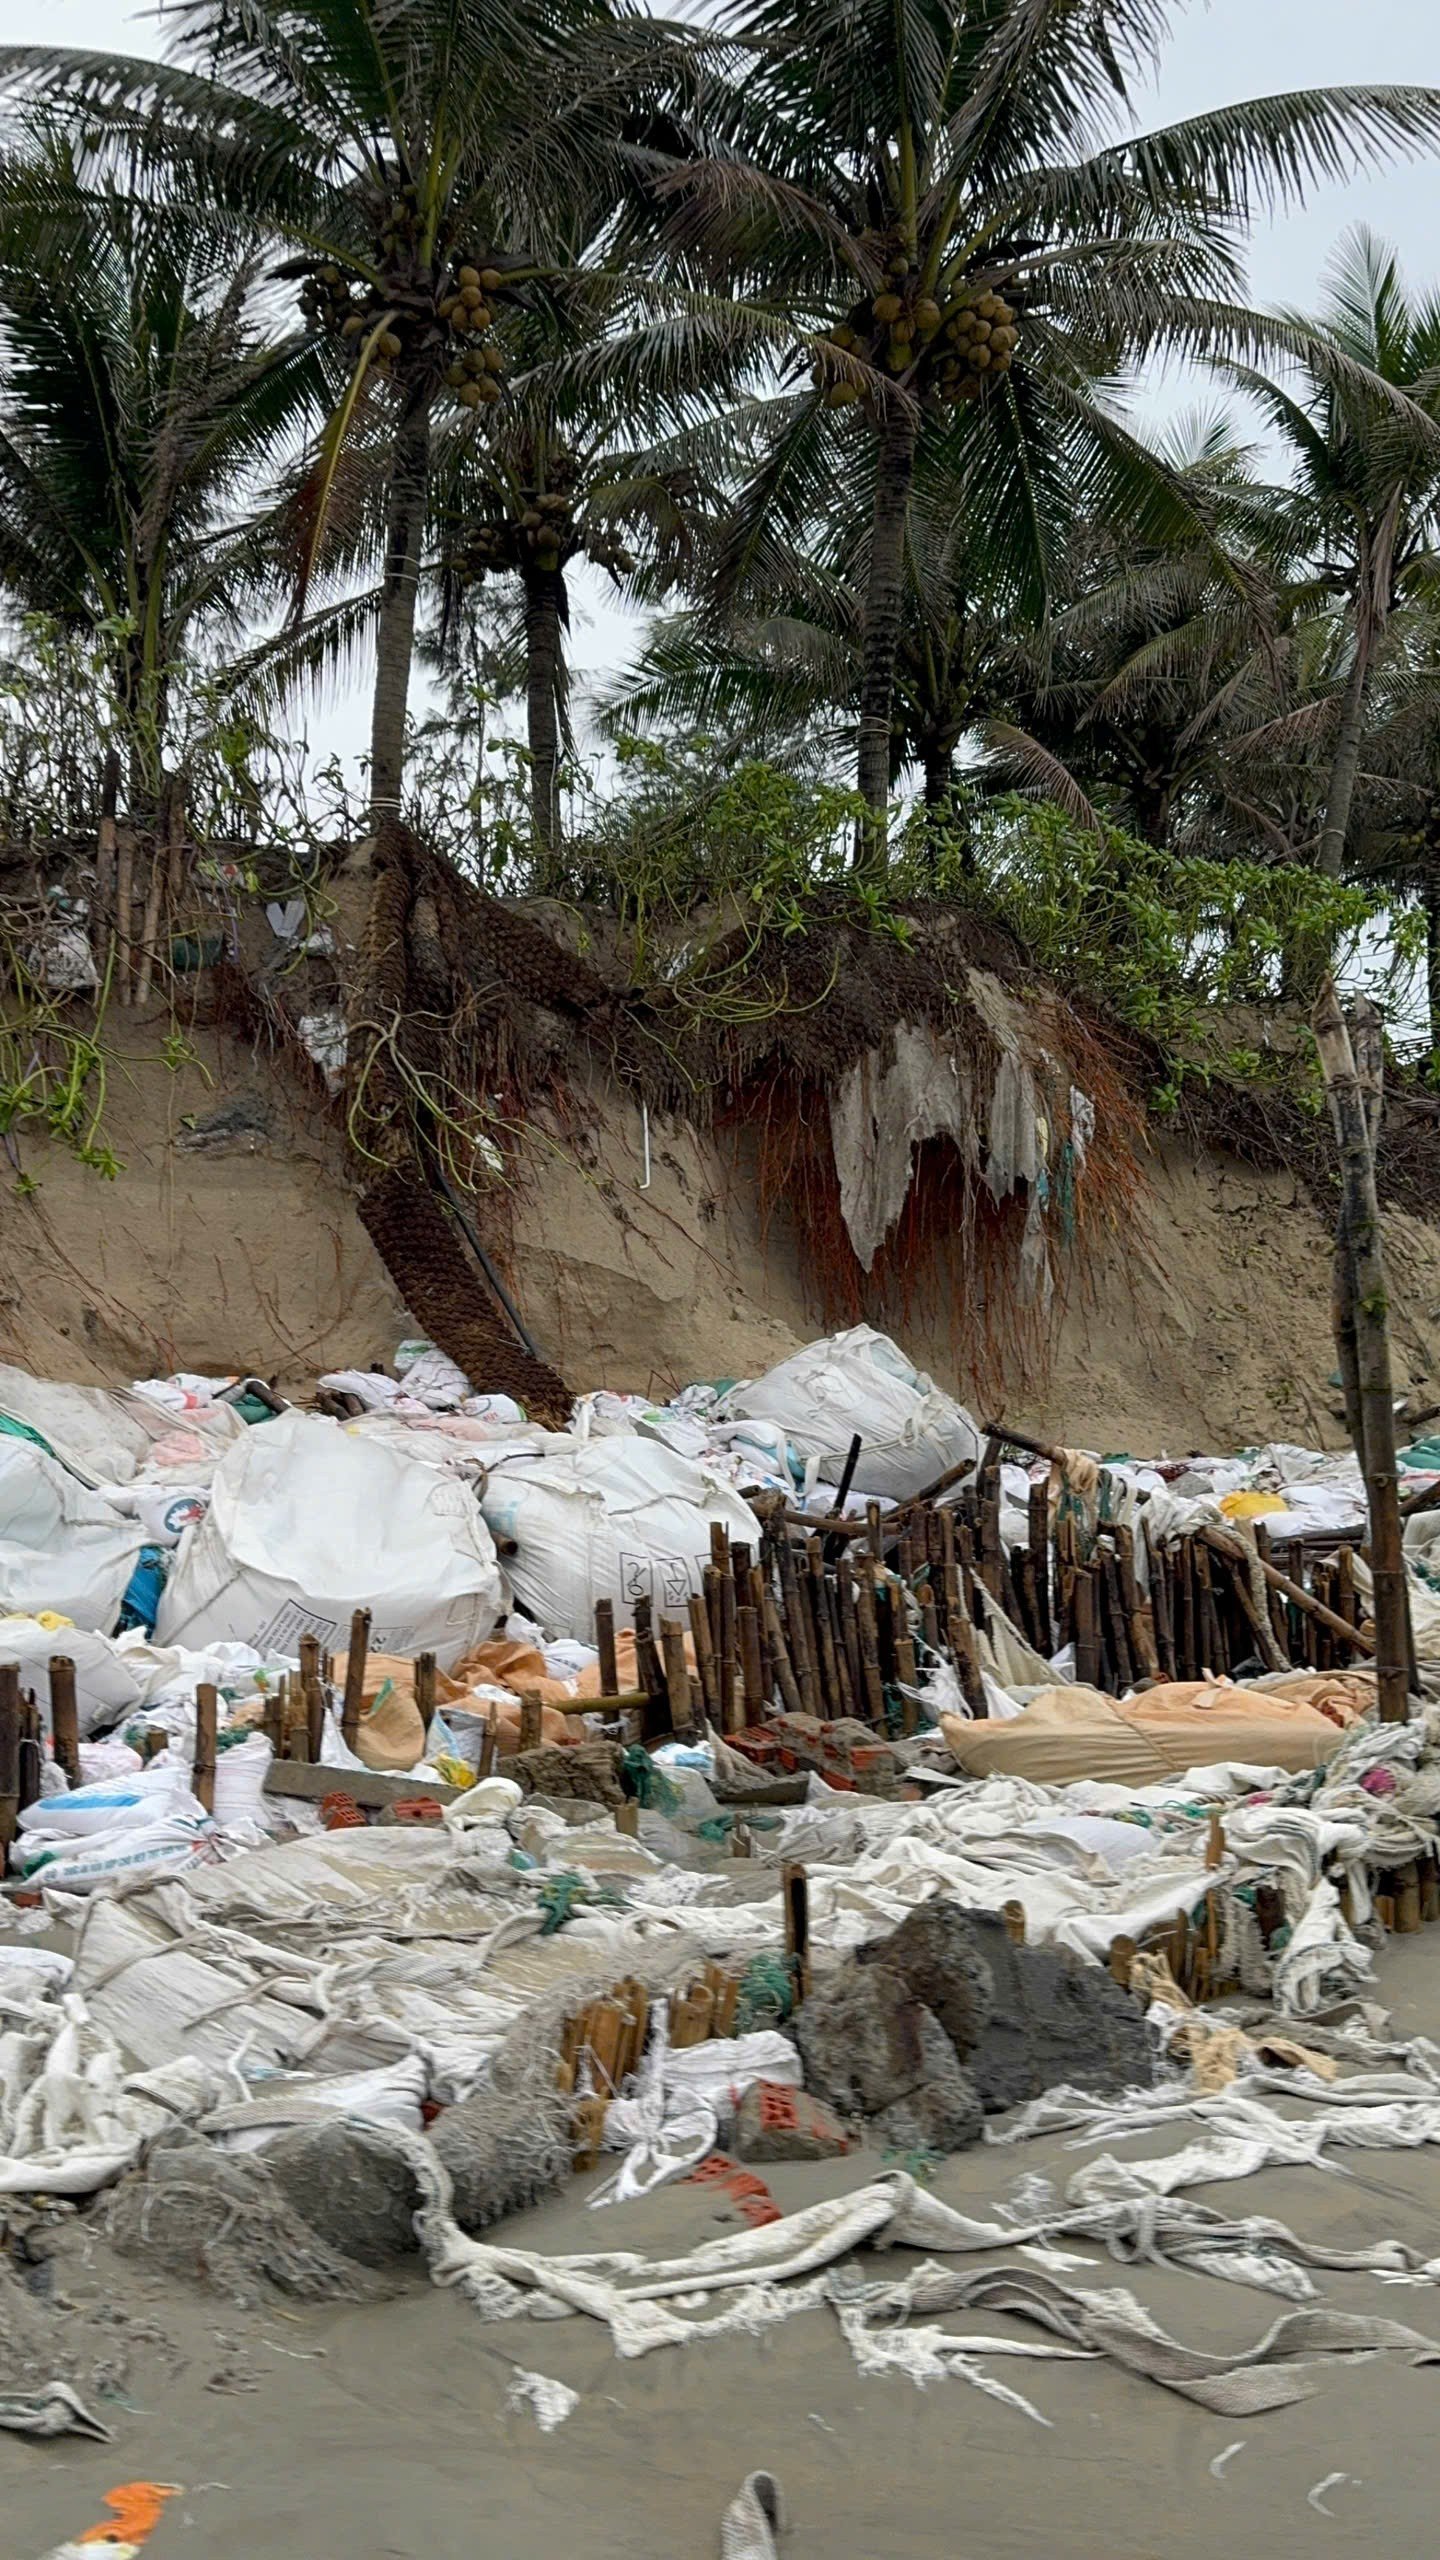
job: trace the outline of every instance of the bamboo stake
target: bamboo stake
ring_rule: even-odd
[[[677,1735],[686,1736],[693,1731],[694,1722],[690,1675],[685,1654],[683,1628],[676,1622],[662,1619],[661,1638],[665,1680],[673,1728]]]
[[[759,1618],[756,1609],[747,1602],[736,1610],[737,1635],[741,1665],[744,1724],[751,1725],[761,1720],[769,1703],[763,1683],[761,1663]]]
[[[436,1710],[437,1672],[436,1658],[433,1652],[423,1652],[415,1659],[413,1676],[415,1701],[421,1720],[426,1744]]]
[[[75,1663],[69,1656],[51,1657],[49,1665],[51,1724],[55,1756],[71,1788],[78,1788],[82,1782],[79,1752],[79,1734]]]
[[[1031,1485],[1028,1506],[1029,1540],[1034,1602],[1038,1630],[1037,1647],[1048,1658],[1056,1649],[1051,1597],[1050,1545],[1048,1487],[1042,1482]]]
[[[369,1609],[358,1609],[352,1614],[342,1708],[341,1730],[343,1739],[351,1752],[355,1751],[363,1710],[364,1688],[372,1621]]]
[[[803,1697],[795,1675],[789,1648],[774,1594],[767,1587],[764,1605],[771,1656],[786,1713],[797,1715],[805,1712]]]
[[[196,1731],[193,1767],[193,1791],[206,1813],[213,1816],[214,1810],[217,1750],[218,1693],[214,1684],[200,1683],[196,1691]]]
[[[883,1731],[885,1717],[884,1689],[879,1656],[878,1616],[876,1602],[876,1566],[868,1554],[861,1561],[856,1600],[863,1683],[868,1721]]]
[[[832,1719],[840,1710],[841,1689],[836,1647],[826,1592],[823,1547],[819,1537],[811,1537],[807,1547],[807,1561],[810,1589],[818,1636],[818,1648],[824,1703],[822,1713]]]
[[[704,1710],[707,1720],[717,1733],[721,1730],[717,1667],[711,1636],[710,1614],[704,1598],[692,1593],[687,1606]]]
[[[1100,1670],[1096,1578],[1089,1568],[1076,1566],[1073,1592],[1075,1625],[1076,1677],[1078,1685],[1098,1687]]]
[[[598,1673],[601,1692],[606,1695],[615,1695],[620,1687],[616,1646],[615,1612],[613,1599],[607,1597],[597,1600],[595,1611],[595,1626],[598,1657]]]

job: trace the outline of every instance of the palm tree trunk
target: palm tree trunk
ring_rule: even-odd
[[[1430,869],[1421,895],[1425,902],[1425,999],[1430,1020],[1430,1075],[1440,1081],[1440,874]]]
[[[923,792],[925,809],[938,813],[949,805],[954,782],[953,753],[947,744],[931,742],[925,744],[922,750]]]
[[[559,792],[560,740],[560,707],[565,678],[563,634],[566,620],[566,594],[563,568],[546,569],[530,562],[523,571],[527,672],[527,721],[531,771],[532,822],[539,859],[542,891],[553,888],[560,837]]]
[[[1362,622],[1356,633],[1355,656],[1342,703],[1340,721],[1331,768],[1328,797],[1317,857],[1317,869],[1327,877],[1338,879],[1342,873],[1366,725],[1370,664],[1369,635]]]
[[[407,704],[414,645],[418,589],[430,473],[430,419],[433,391],[429,384],[411,385],[396,436],[388,499],[386,552],[377,639],[377,658],[372,709],[370,789],[372,825],[398,816],[404,767]]]
[[[1426,983],[1432,1078],[1440,1080],[1440,875],[1432,871],[1425,879],[1422,895],[1426,918]]]
[[[861,709],[857,781],[859,792],[877,821],[865,829],[860,850],[862,863],[884,865],[884,816],[889,794],[893,688],[902,612],[905,534],[917,439],[917,419],[913,406],[892,397],[879,431],[876,486],[872,518],[868,585],[864,609]]]

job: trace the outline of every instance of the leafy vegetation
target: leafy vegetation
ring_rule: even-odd
[[[794,937],[840,912],[895,940],[939,897],[1004,926],[1033,963],[1181,1057],[1198,1010],[1301,992],[1316,963],[1364,947],[1425,961],[1433,1047],[1440,1046],[1440,304],[1364,235],[1342,244],[1319,312],[1257,313],[1245,295],[1250,220],[1378,157],[1440,143],[1440,90],[1367,87],[1254,99],[1142,135],[1128,128],[1173,14],[1162,0],[737,0],[712,24],[610,0],[176,0],[161,63],[33,46],[0,50],[0,833],[17,858],[94,854],[93,985],[123,1009],[161,984],[189,885],[265,872],[309,900],[341,843],[403,817],[491,893],[552,895],[619,918],[636,968],[682,972],[699,936]],[[570,672],[578,589],[598,573],[642,615],[634,662],[579,707]],[[370,653],[371,747],[362,785],[299,743],[303,707]],[[1206,365],[1233,410],[1152,439],[1126,406],[1126,378],[1170,354]],[[44,1115],[83,1149],[96,1070],[76,1050],[38,1087],[17,1051],[0,1078],[0,1110]],[[34,917],[5,926],[20,1009],[64,1010],[23,958]]]

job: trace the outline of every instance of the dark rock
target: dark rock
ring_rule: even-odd
[[[731,2147],[740,2159],[753,2162],[815,2161],[844,2156],[853,2147],[851,2137],[835,2111],[808,2091],[794,2089],[785,2084],[763,2081],[752,2085],[744,2094],[736,2111]]]
[[[884,2139],[896,2139],[888,2130],[890,2113],[900,2102],[923,2096],[927,2133],[900,2147],[955,2148],[978,2135],[980,2111],[969,2076],[962,2071],[955,2049],[933,2011],[912,1996],[901,1976],[877,1961],[863,1966],[851,1960],[818,1984],[797,2015],[795,2029],[808,2089],[844,2115],[877,2120]]]
[[[367,2267],[383,2267],[417,2249],[413,2218],[419,2201],[415,2179],[406,2164],[359,2126],[339,2123],[296,2128],[266,2145],[262,2157],[268,2171],[296,2211],[332,2247]]]
[[[870,2137],[887,2149],[903,2152],[931,2152],[943,2155],[969,2147],[981,2139],[985,2111],[978,2086],[969,2070],[961,2068],[895,2101],[869,2122]]]
[[[900,1975],[913,1995],[935,2014],[962,2060],[969,2056],[992,2019],[995,2006],[995,1979],[978,1943],[969,1915],[959,1905],[937,1897],[913,1910],[891,1935],[859,1951],[861,1964],[879,1962]]]
[[[453,2216],[463,2230],[474,2233],[565,2184],[572,2171],[567,2105],[555,2090],[552,2064],[543,2090],[534,2086],[509,2092],[493,2087],[443,2110],[431,2128],[431,2144],[453,2183]]]
[[[1103,2095],[1153,2083],[1154,2050],[1139,2000],[1119,1986],[1103,1966],[1088,1964],[1066,1951],[1013,1944],[1000,1919],[974,1914],[977,1940],[995,1979],[995,2014],[969,2059],[988,2113],[1018,2105],[1063,2082]]]
[[[526,1793],[580,1799],[616,1811],[625,1800],[619,1773],[622,1755],[615,1746],[598,1741],[575,1745],[542,1745],[531,1751],[516,1754],[506,1762],[506,1774],[512,1776]]]

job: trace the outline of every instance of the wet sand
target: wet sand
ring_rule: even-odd
[[[622,2363],[597,2324],[577,2318],[491,2326],[417,2276],[394,2300],[362,2306],[238,2308],[120,2261],[88,2238],[55,2262],[54,2293],[115,2299],[166,2343],[136,2345],[122,2400],[95,2403],[116,2431],[109,2446],[0,2437],[2,2560],[32,2560],[102,2519],[105,2489],[138,2476],[183,2484],[146,2551],[153,2560],[606,2560],[712,2560],[723,2508],[749,2468],[775,2470],[792,2514],[783,2560],[1041,2560],[1212,2560],[1215,2554],[1420,2549],[1429,2543],[1440,2432],[1440,2367],[1410,2367],[1398,2355],[1315,2369],[1313,2399],[1240,2422],[1218,2418],[1106,2363],[990,2362],[1050,2420],[1045,2428],[956,2380],[920,2390],[903,2378],[862,2381],[829,2313],[802,2314],[759,2340],[718,2340]],[[1339,2170],[1277,2170],[1203,2193],[1229,2213],[1271,2212],[1302,2234],[1357,2246],[1387,2235],[1440,2255],[1440,2152],[1338,2154]],[[505,2239],[544,2249],[689,2248],[724,2228],[714,2191],[676,2185],[639,2204],[587,2211],[580,2181],[560,2200],[505,2225]],[[1254,2341],[1287,2305],[1244,2286],[1099,2258],[1075,2283],[1127,2285],[1162,2324],[1187,2342],[1222,2348]],[[1000,2197],[1023,2172],[1063,2179],[1082,2157],[1055,2139],[961,2155],[936,2171],[935,2192],[973,2211]],[[1378,1985],[1398,2032],[1440,2034],[1440,1943],[1429,1933],[1387,1948]],[[1322,2296],[1336,2307],[1383,2313],[1440,2340],[1440,2291],[1320,2273]],[[506,2404],[515,2365],[557,2376],[582,2394],[576,2413],[552,2435]],[[853,2188],[879,2164],[865,2159],[766,2173],[782,2208]],[[1035,2339],[1036,2330],[989,2312],[949,2324]],[[1355,2475],[1328,2493],[1332,2520],[1312,2510],[1306,2492],[1333,2471]],[[1184,2139],[1175,2128],[1114,2149],[1152,2154]],[[1244,2444],[1217,2481],[1208,2465],[1238,2439]]]

